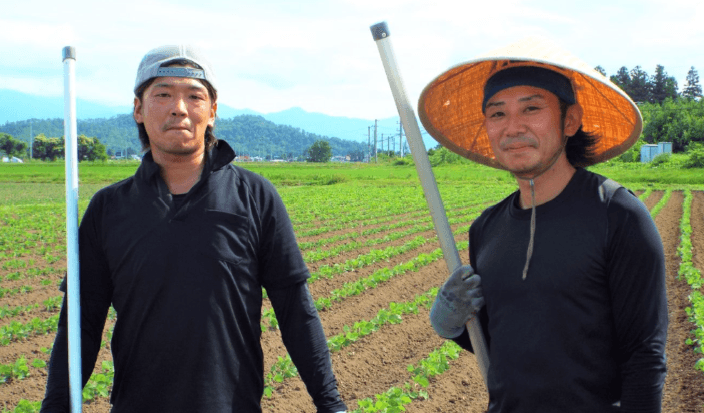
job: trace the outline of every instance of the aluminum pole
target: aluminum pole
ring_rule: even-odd
[[[371,31],[378,48],[397,108],[406,132],[407,139],[430,211],[444,257],[450,273],[462,265],[445,211],[421,135],[413,108],[410,104],[395,61],[395,57],[390,40],[390,35],[386,21],[371,26]],[[486,385],[489,362],[486,342],[478,318],[476,316],[466,324],[472,346],[483,378]]]
[[[78,162],[75,84],[75,66],[76,52],[74,47],[68,46],[63,49],[64,79],[64,125],[65,159],[66,203],[67,279],[68,335],[69,381],[70,408],[72,413],[80,413],[82,408],[82,381],[80,307],[79,263],[78,246]]]

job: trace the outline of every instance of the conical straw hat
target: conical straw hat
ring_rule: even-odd
[[[642,116],[637,106],[628,96],[608,79],[585,63],[544,39],[530,38],[493,51],[451,68],[437,77],[426,86],[420,96],[418,110],[420,119],[426,130],[441,144],[450,150],[466,158],[495,168],[504,169],[495,158],[485,129],[482,105],[485,84],[490,77],[500,70],[518,66],[536,66],[546,68],[565,75],[571,81],[577,101],[584,110],[582,127],[584,131],[599,137],[593,155],[587,163],[577,166],[589,166],[620,155],[631,147],[639,137],[642,130]]]

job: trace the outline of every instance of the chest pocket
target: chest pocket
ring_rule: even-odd
[[[216,259],[234,264],[245,263],[251,261],[254,250],[253,245],[253,235],[251,229],[251,222],[248,217],[222,211],[210,209],[206,209],[205,213],[204,228],[196,229],[201,235],[199,243],[199,249],[206,255]]]

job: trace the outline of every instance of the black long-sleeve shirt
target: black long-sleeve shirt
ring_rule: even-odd
[[[260,343],[261,327],[262,287],[266,288],[280,324],[283,339],[320,413],[346,410],[338,394],[323,330],[306,286],[309,273],[301,257],[286,210],[272,185],[260,176],[230,164],[235,154],[223,140],[208,155],[201,179],[176,206],[149,152],[133,177],[103,189],[94,196],[82,220],[79,232],[80,257],[83,382],[87,381],[95,363],[108,308],[112,304],[118,314],[111,342],[115,371],[111,400],[114,412],[259,412],[263,388],[263,356]],[[65,340],[65,316],[62,316],[49,368],[49,377],[42,412],[60,412],[68,410],[67,362]]]
[[[489,413],[530,412],[660,412],[662,391],[666,370],[667,303],[665,285],[665,262],[661,239],[647,209],[637,198],[621,187],[610,198],[601,187],[605,178],[579,168],[559,197],[537,207],[534,250],[526,280],[521,280],[529,239],[531,209],[521,210],[518,206],[518,191],[486,211],[470,227],[470,263],[481,277],[486,304],[479,316],[489,343],[490,367],[488,374]],[[454,340],[464,347],[472,349],[465,332]],[[620,400],[620,409],[612,405]]]

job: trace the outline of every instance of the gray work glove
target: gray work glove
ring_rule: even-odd
[[[474,274],[471,265],[466,265],[458,268],[453,272],[438,292],[430,313],[431,324],[438,335],[444,338],[456,338],[462,333],[464,326],[484,305],[484,300],[480,275]]]

